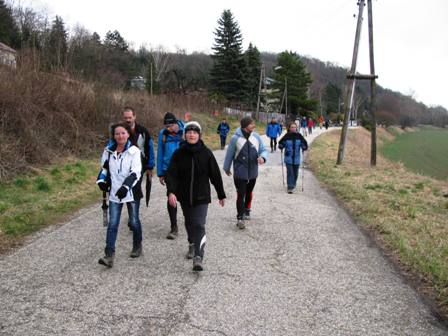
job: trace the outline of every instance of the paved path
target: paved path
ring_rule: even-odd
[[[164,239],[169,227],[163,187],[155,183],[150,207],[141,209],[144,228],[144,256],[136,260],[128,258],[132,238],[125,224],[119,234],[115,267],[109,270],[97,264],[97,260],[102,254],[105,232],[101,224],[101,211],[98,204],[80,212],[76,218],[60,227],[46,230],[36,235],[23,247],[0,259],[0,335],[229,335],[448,335],[447,331],[433,318],[428,309],[383,256],[359,230],[350,218],[318,183],[309,170],[305,172],[305,191],[290,195],[286,194],[281,183],[280,153],[272,153],[268,164],[262,168],[255,190],[252,219],[245,231],[235,229],[235,194],[232,178],[224,177],[229,202],[222,209],[214,199],[208,214],[205,271],[199,274],[192,272],[192,263],[183,258],[187,248],[185,232],[182,228],[179,239],[172,241]],[[222,161],[224,151],[218,151],[215,156]]]

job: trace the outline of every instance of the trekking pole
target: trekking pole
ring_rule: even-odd
[[[108,226],[108,211],[107,198],[107,194],[104,190],[103,193],[103,200],[102,204],[103,216],[103,226],[106,227]]]
[[[302,149],[302,177],[301,175],[302,183],[302,192],[304,192],[304,152]]]
[[[282,175],[282,181],[284,187],[285,185],[284,176],[284,172],[283,157],[283,149],[280,150],[281,154],[281,159]]]

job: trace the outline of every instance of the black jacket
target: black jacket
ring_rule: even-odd
[[[213,154],[204,144],[201,139],[196,145],[190,145],[184,142],[173,154],[166,176],[167,192],[175,194],[180,203],[192,206],[209,203],[211,202],[210,181],[214,186],[220,200],[226,198],[221,175],[219,167]]]

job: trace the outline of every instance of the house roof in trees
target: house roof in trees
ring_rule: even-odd
[[[0,50],[9,52],[13,53],[17,53],[15,52],[17,51],[3,43],[0,42]]]

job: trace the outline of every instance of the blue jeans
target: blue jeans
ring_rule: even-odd
[[[109,222],[107,230],[106,243],[106,250],[110,251],[115,252],[115,244],[117,237],[123,203],[118,203],[110,201],[109,204]],[[142,232],[141,223],[139,217],[139,213],[140,199],[135,201],[126,203],[128,211],[129,219],[130,224],[133,226],[133,243],[136,244],[141,243],[142,239]]]
[[[298,173],[299,165],[287,164],[286,163],[287,173],[287,185],[288,189],[293,189],[296,187],[296,183],[298,178]]]

